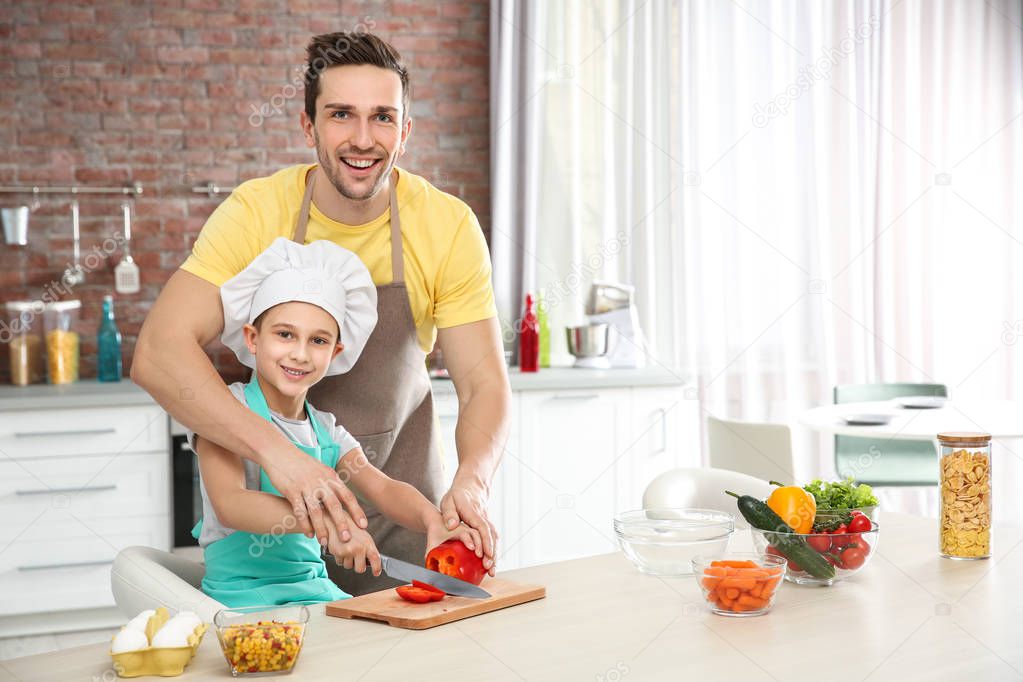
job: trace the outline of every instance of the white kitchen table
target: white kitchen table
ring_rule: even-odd
[[[305,644],[290,680],[430,681],[579,680],[633,681],[648,680],[802,680],[999,681],[1023,678],[1023,652],[1017,615],[1023,611],[1023,527],[995,526],[993,558],[985,561],[951,561],[938,556],[936,520],[883,512],[876,554],[862,573],[828,588],[782,584],[772,613],[745,619],[716,616],[706,611],[693,578],[661,579],[641,574],[619,553],[510,571],[502,577],[547,586],[546,599],[422,631],[399,630],[381,623],[328,618],[321,607],[314,608]],[[0,678],[16,680],[115,680],[105,644],[88,646],[0,662]],[[231,679],[214,632],[209,631],[181,680]],[[751,542],[745,530],[732,538],[733,549],[743,549]]]
[[[846,403],[817,407],[801,413],[799,423],[812,430],[836,435],[886,439],[935,440],[938,433],[948,431],[979,431],[988,433],[997,438],[1023,437],[1023,401],[969,401],[949,400],[942,408],[924,409],[903,408],[893,401]],[[860,414],[891,414],[892,420],[882,425],[849,425],[842,418]]]

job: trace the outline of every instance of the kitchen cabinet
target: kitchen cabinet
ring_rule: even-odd
[[[678,466],[699,466],[698,409],[696,401],[687,398],[685,383],[651,370],[620,370],[602,371],[555,369],[529,376],[512,373],[512,429],[492,490],[490,514],[500,534],[498,552],[499,567],[503,570],[615,551],[612,519],[615,511],[640,508],[643,489],[659,473]],[[450,382],[434,381],[434,400],[442,438],[448,484],[457,466],[455,439],[458,405]]]
[[[116,554],[124,547],[141,544],[169,551],[171,543],[171,487],[169,457],[169,420],[167,414],[137,387],[128,383],[100,385],[92,381],[66,386],[34,386],[0,390],[0,450],[7,456],[0,461],[0,512],[5,520],[0,532],[0,620],[0,631],[6,636],[36,630],[53,630],[47,619],[59,624],[70,611],[93,614],[94,621],[77,619],[79,627],[106,626],[115,605],[110,586],[110,568]]]

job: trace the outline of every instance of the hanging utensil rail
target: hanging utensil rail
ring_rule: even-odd
[[[0,186],[0,193],[49,194],[68,194],[72,195],[89,194],[113,194],[137,196],[142,195],[144,191],[142,183],[135,181],[119,187],[107,186],[81,186],[77,185],[63,186],[43,186],[39,185],[17,186]]]

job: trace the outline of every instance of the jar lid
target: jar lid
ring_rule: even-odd
[[[81,300],[69,300],[65,301],[59,301],[46,304],[46,310],[61,312],[79,309],[81,306]]]
[[[938,441],[943,444],[972,445],[986,445],[992,440],[992,435],[979,432],[944,432],[937,435]]]

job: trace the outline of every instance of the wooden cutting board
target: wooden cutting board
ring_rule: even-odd
[[[543,598],[546,593],[545,586],[525,585],[497,578],[488,578],[480,586],[492,595],[486,599],[475,599],[448,595],[442,601],[423,604],[411,603],[401,599],[393,588],[326,604],[326,615],[350,619],[357,618],[381,621],[393,626],[407,629],[420,630]]]

